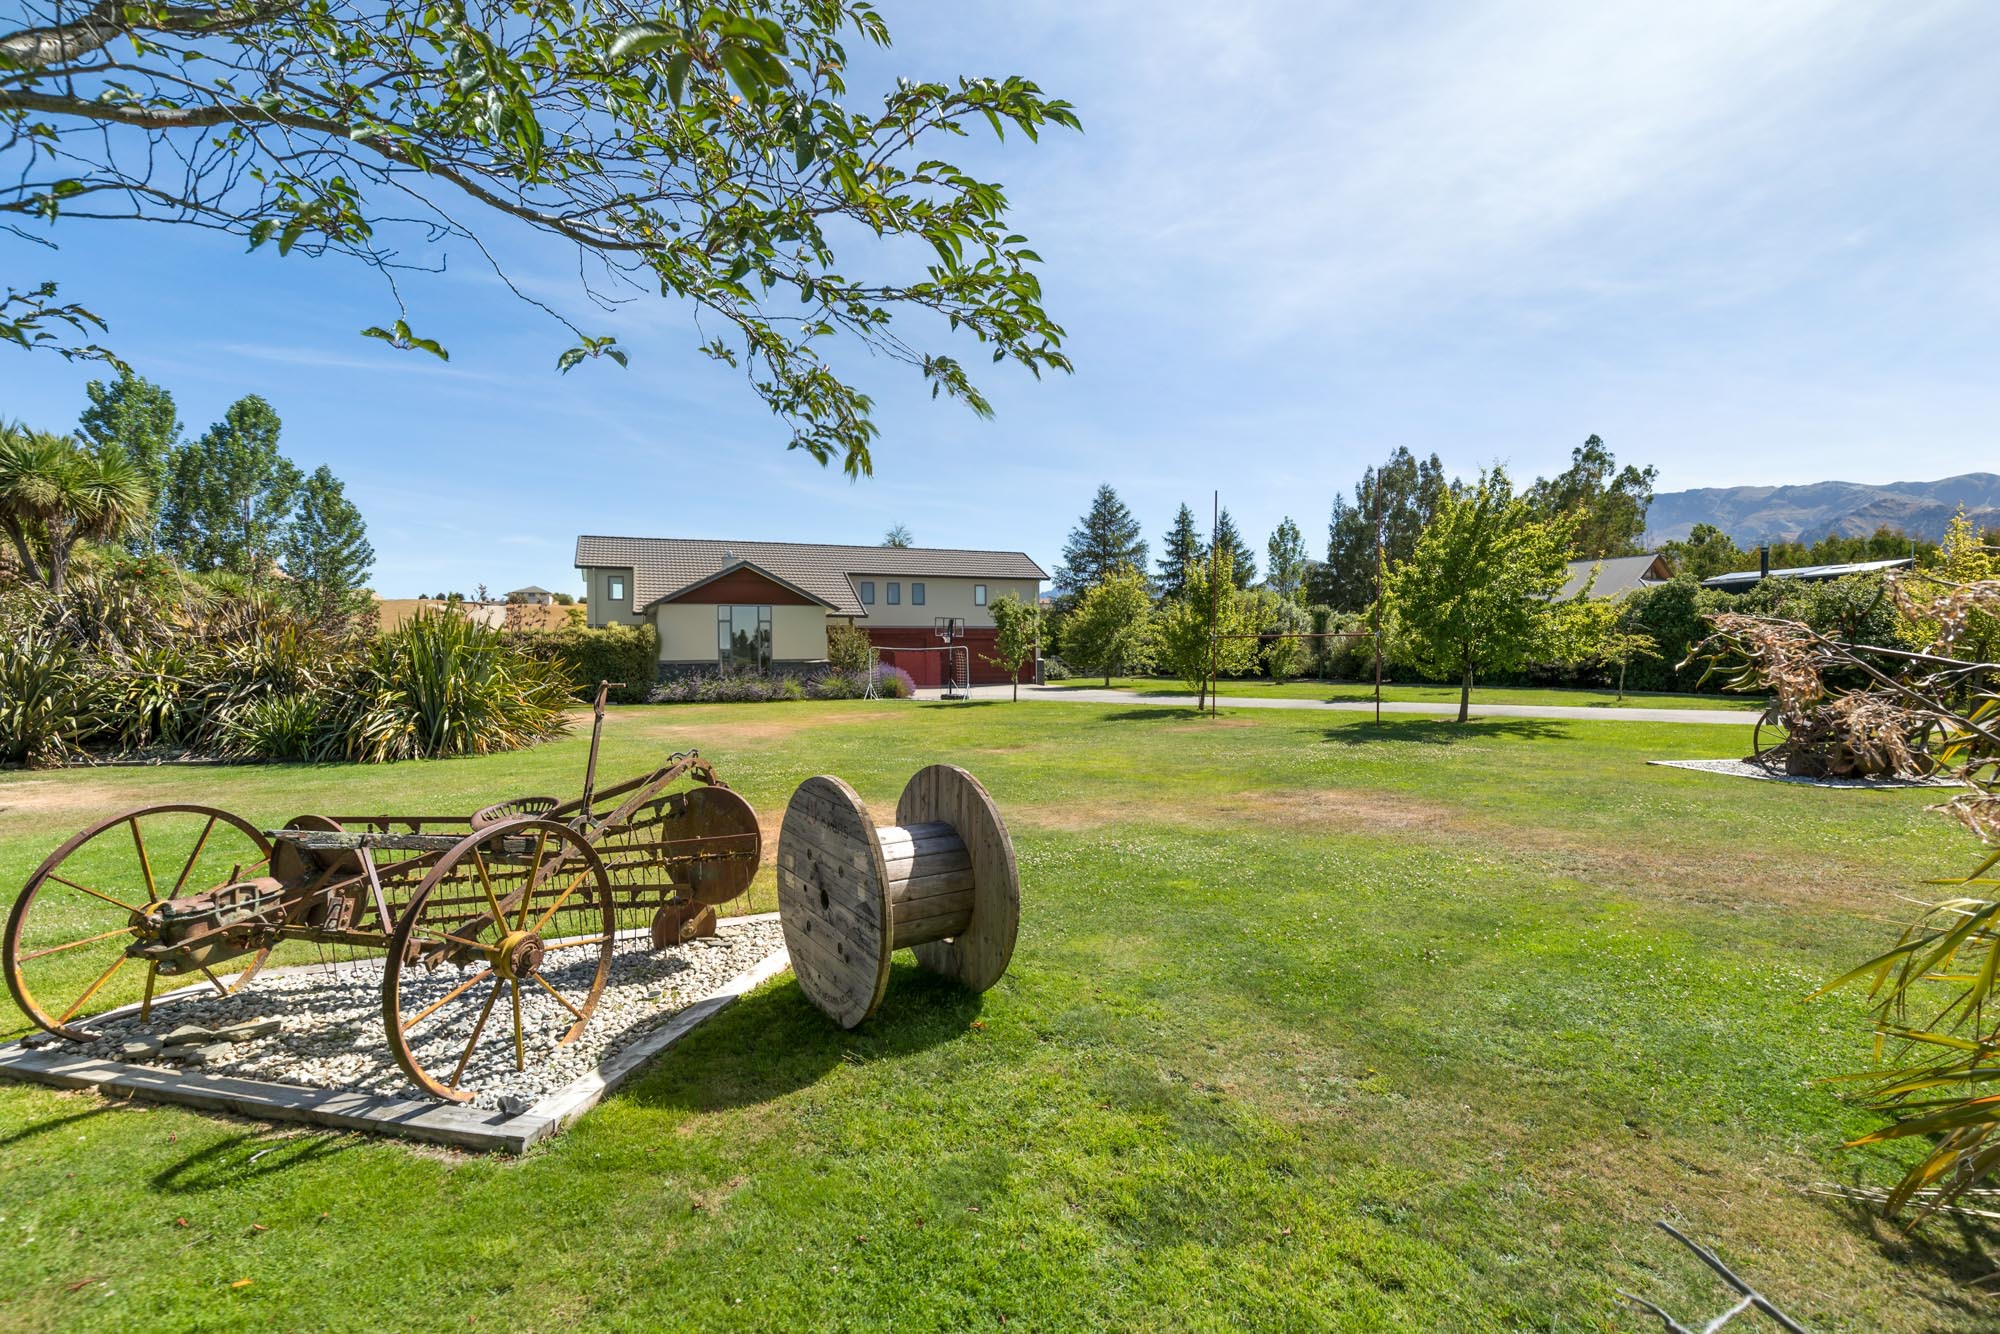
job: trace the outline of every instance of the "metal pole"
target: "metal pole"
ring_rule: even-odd
[[[601,679],[595,696],[593,729],[579,813],[587,820],[592,818],[591,803],[593,795],[599,748],[608,690],[614,686],[622,688],[625,683]]]
[[[1384,564],[1380,479],[1378,475],[1375,496],[1376,583],[1373,616],[1375,684],[1374,688],[1375,722],[1379,728],[1381,719],[1382,656],[1381,622]]]
[[[1211,655],[1208,688],[1210,717],[1217,716],[1217,689],[1219,682],[1219,489],[1212,492],[1211,565],[1210,595],[1211,601]]]

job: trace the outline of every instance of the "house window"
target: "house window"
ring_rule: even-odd
[[[607,598],[614,602],[622,602],[626,596],[626,580],[621,576],[610,576],[607,581]]]
[[[873,605],[875,601],[875,584],[871,581],[860,581],[858,585],[859,598],[863,605]]]
[[[718,661],[721,669],[763,672],[770,668],[772,645],[771,608],[767,606],[737,605],[717,605]]]
[[[973,592],[974,605],[983,607],[987,605],[987,586],[983,584],[975,584]]]
[[[886,601],[888,605],[894,606],[900,604],[901,584],[895,580],[886,584]]]
[[[921,606],[925,604],[925,585],[921,582],[912,582],[911,587],[911,604]]]

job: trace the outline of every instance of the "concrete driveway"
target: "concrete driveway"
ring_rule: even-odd
[[[1685,723],[1752,727],[1758,715],[1749,711],[1675,708],[1498,704],[1474,703],[1470,707],[1471,716],[1606,721]],[[1021,700],[1192,708],[1198,703],[1194,695],[1155,695],[1117,689],[1023,686],[1019,688]],[[1221,707],[1373,713],[1373,701],[1333,701],[1229,695],[1225,686]],[[1456,717],[1456,703],[1385,702],[1380,706],[1384,714]],[[1008,700],[1012,692],[1008,685],[974,686],[973,698]],[[920,689],[917,698],[936,700],[941,692]]]

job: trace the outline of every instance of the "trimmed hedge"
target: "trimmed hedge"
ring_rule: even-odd
[[[575,684],[578,698],[593,699],[599,680],[621,681],[626,684],[610,693],[612,703],[645,703],[653,690],[659,658],[656,628],[649,624],[636,627],[617,625],[596,629],[573,627],[561,630],[512,632],[507,636],[510,646],[531,657],[560,665]]]

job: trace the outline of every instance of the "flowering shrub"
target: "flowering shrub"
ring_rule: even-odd
[[[914,679],[906,669],[886,664],[877,664],[874,669],[876,694],[886,698],[913,698],[916,690]]]
[[[805,680],[743,672],[702,672],[679,677],[654,687],[648,698],[651,703],[756,703],[807,700],[840,700],[864,697],[868,682],[867,673],[829,669]],[[908,698],[914,694],[914,682],[907,672],[891,667],[877,668],[875,693],[886,698]]]

